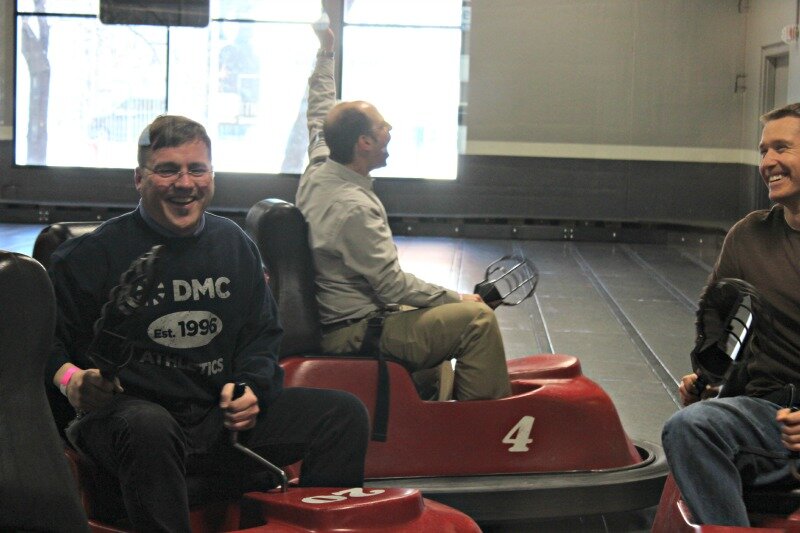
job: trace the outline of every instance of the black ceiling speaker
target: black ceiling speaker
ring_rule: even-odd
[[[102,23],[107,24],[205,27],[209,22],[209,0],[100,0],[100,10],[99,17]]]

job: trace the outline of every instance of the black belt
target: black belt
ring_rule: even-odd
[[[377,377],[376,396],[373,419],[372,440],[385,442],[387,438],[390,394],[389,373],[386,361],[380,350],[380,342],[385,316],[384,312],[379,314],[367,317],[348,319],[321,326],[322,333],[327,334],[362,321],[367,321],[367,326],[362,343],[356,355],[366,357],[373,357],[377,359]]]
[[[377,358],[377,382],[372,435],[372,440],[385,442],[387,438],[390,394],[389,373],[388,366],[379,346],[383,328],[385,316],[381,314],[369,318],[366,331],[359,352],[360,356],[372,356]]]
[[[347,319],[335,322],[328,324],[321,324],[321,330],[323,334],[328,334],[343,328],[357,323],[363,321],[367,319],[367,317],[363,317],[359,318],[355,318]]]
[[[794,385],[788,384],[781,388],[770,392],[760,397],[761,398],[781,406],[790,407],[796,407],[800,402],[800,398],[794,390]]]

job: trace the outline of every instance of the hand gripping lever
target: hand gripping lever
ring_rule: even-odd
[[[278,467],[242,444],[238,440],[238,432],[231,430],[230,442],[233,447],[254,460],[265,467],[280,478],[281,484],[281,492],[287,492],[288,488],[288,478],[284,470]],[[234,386],[234,390],[232,396],[232,401],[242,396],[245,391],[245,383],[238,382]]]
[[[747,348],[757,328],[763,335],[771,334],[771,319],[772,313],[767,303],[762,300],[753,286],[742,280],[731,278],[723,278],[707,289],[701,299],[697,314],[697,333],[696,345],[691,354],[693,368],[698,375],[695,385],[695,394],[700,395],[708,384],[725,384],[735,365],[744,365],[753,354]],[[800,480],[797,464],[800,453],[795,451],[789,451],[788,458],[790,470],[795,479]],[[796,389],[793,383],[787,384],[789,392],[787,406],[795,413],[798,409],[795,403]]]
[[[757,325],[755,308],[759,307],[763,315],[764,309],[754,288],[746,282],[732,278],[725,278],[718,281],[704,292],[697,313],[697,333],[696,344],[691,354],[692,367],[698,376],[695,386],[695,393],[699,395],[710,384],[714,385],[722,383],[726,380],[734,364],[741,363],[747,353],[747,346]]]

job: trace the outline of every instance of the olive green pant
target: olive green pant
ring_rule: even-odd
[[[510,395],[510,386],[502,338],[494,312],[486,304],[473,302],[460,302],[433,307],[398,311],[386,315],[380,342],[381,353],[403,361],[412,372],[436,367],[444,360],[456,359],[454,391],[455,400],[495,399]],[[322,350],[327,354],[358,353],[367,327],[367,318],[361,321],[325,334],[322,340]]]

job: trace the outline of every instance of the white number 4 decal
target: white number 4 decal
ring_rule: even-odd
[[[513,445],[509,448],[509,452],[524,452],[529,451],[529,446],[527,445],[532,443],[532,439],[529,438],[534,422],[534,417],[530,416],[523,416],[511,429],[505,436],[502,441],[504,443]]]

